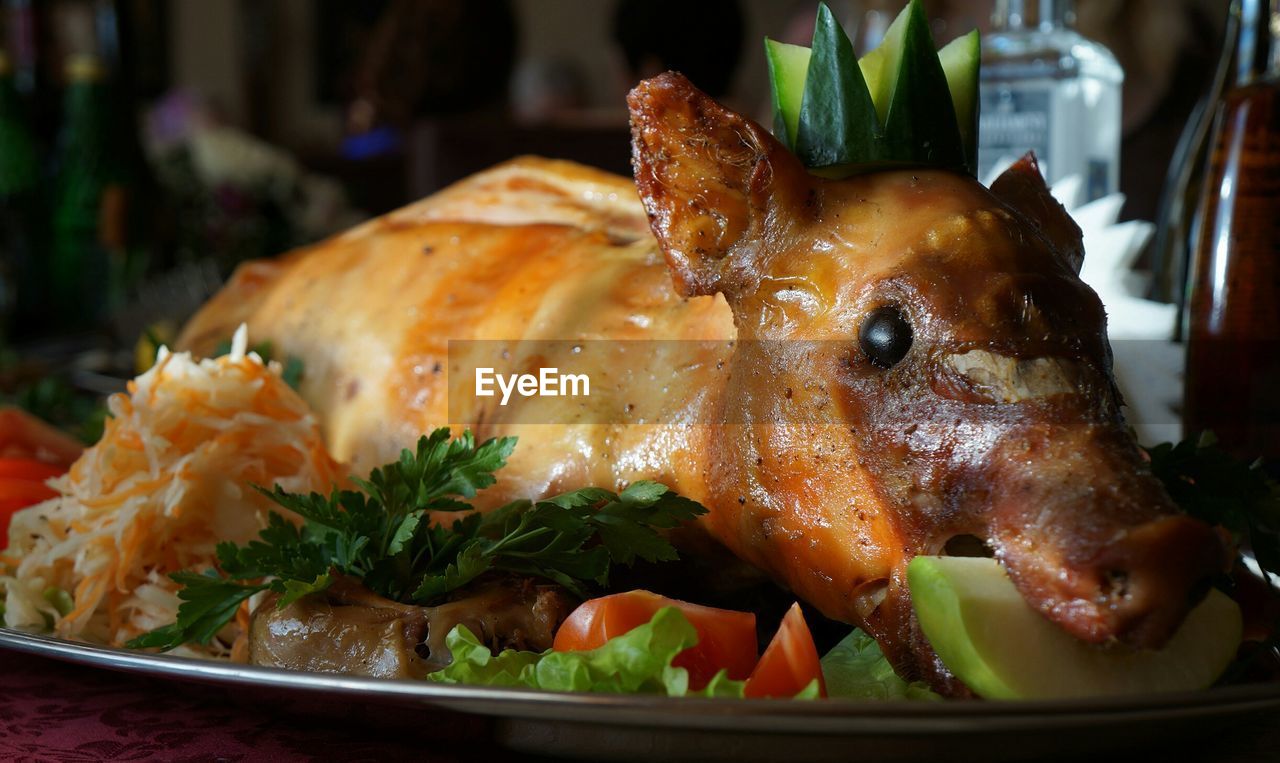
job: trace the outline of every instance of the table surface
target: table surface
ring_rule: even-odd
[[[487,742],[489,725],[485,719],[451,716],[442,721],[428,712],[370,731],[370,715],[350,707],[348,719],[341,722],[230,695],[227,689],[132,675],[79,666],[0,649],[0,760],[113,761],[157,760],[178,761],[282,761],[324,759],[350,761],[410,759],[438,763],[471,760],[499,763],[530,758],[502,750]],[[1172,759],[1249,763],[1280,760],[1280,719],[1242,729],[1225,738],[1178,750]]]
[[[454,717],[445,743],[422,732],[431,724],[406,724],[401,732],[369,732],[356,711],[350,723],[271,710],[217,687],[162,680],[79,666],[0,649],[0,760],[113,761],[159,760],[178,761],[225,761],[338,759],[346,761],[409,759],[438,763],[467,760],[504,761],[524,759],[484,743],[486,723],[482,718],[459,727]]]

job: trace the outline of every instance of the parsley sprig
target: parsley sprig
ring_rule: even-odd
[[[515,438],[492,439],[478,445],[469,431],[452,440],[446,427],[420,438],[416,451],[404,450],[399,460],[373,470],[367,480],[352,479],[359,489],[307,495],[257,488],[268,498],[302,518],[300,526],[274,511],[257,539],[242,546],[223,542],[216,548],[217,568],[200,573],[184,571],[169,576],[182,585],[177,621],[129,641],[129,647],[171,649],[188,642],[207,644],[234,616],[241,603],[261,590],[277,592],[281,608],[305,595],[327,589],[338,575],[356,577],[377,594],[398,601],[428,605],[491,570],[547,578],[584,597],[591,584],[606,585],[612,564],[632,564],[637,558],[652,562],[676,559],[676,550],[658,530],[672,528],[707,511],[656,482],[635,481],[619,494],[592,486],[539,501],[519,500],[482,515],[467,500],[495,482],[494,472],[502,468],[515,447]],[[448,525],[432,521],[427,512],[467,512]]]
[[[1259,566],[1270,575],[1280,575],[1280,486],[1266,474],[1260,461],[1248,462],[1235,458],[1220,447],[1213,433],[1204,433],[1198,437],[1186,439],[1176,444],[1166,443],[1147,449],[1152,471],[1163,483],[1177,505],[1190,515],[1213,525],[1221,525],[1234,535],[1237,541],[1252,551]]]
[[[1213,433],[1207,432],[1176,444],[1166,443],[1146,449],[1153,473],[1162,481],[1173,499],[1186,513],[1213,525],[1220,525],[1232,533],[1238,548],[1250,550],[1273,597],[1280,594],[1280,484],[1268,476],[1260,459],[1251,463],[1236,458],[1220,447]],[[1219,683],[1232,683],[1246,676],[1265,657],[1274,664],[1280,652],[1280,621],[1272,623],[1257,649],[1247,650],[1219,679]],[[1235,584],[1229,575],[1219,583],[1228,591]]]

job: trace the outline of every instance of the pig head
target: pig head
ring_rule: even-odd
[[[988,189],[967,176],[924,168],[885,170],[834,181],[813,176],[763,128],[715,103],[676,73],[642,82],[629,96],[637,184],[679,293],[687,297],[722,293],[732,309],[739,337],[705,469],[712,508],[706,527],[740,556],[765,569],[830,617],[859,625],[874,635],[901,671],[955,693],[964,693],[937,659],[915,622],[905,575],[906,563],[917,554],[988,553],[999,559],[1030,606],[1082,641],[1158,648],[1229,562],[1223,533],[1180,513],[1148,468],[1121,416],[1100,300],[1077,276],[1083,255],[1080,231],[1048,192],[1032,158],[1023,159]]]

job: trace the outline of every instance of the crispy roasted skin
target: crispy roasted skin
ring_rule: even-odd
[[[965,692],[935,657],[913,616],[904,568],[913,555],[940,553],[955,536],[977,536],[999,557],[1030,604],[1081,640],[1151,646],[1163,644],[1229,557],[1222,533],[1180,514],[1148,470],[1120,415],[1100,301],[1079,279],[1080,234],[1027,159],[988,190],[969,178],[935,170],[903,169],[832,181],[812,176],[761,127],[717,105],[677,74],[643,82],[630,96],[637,186],[565,163],[519,159],[323,244],[270,263],[248,264],[187,328],[180,343],[206,352],[245,319],[252,335],[306,361],[302,393],[317,407],[337,456],[367,470],[431,427],[448,422],[446,339],[714,339],[723,346],[692,344],[665,386],[633,377],[614,379],[585,406],[634,405],[667,426],[527,426],[518,408],[467,411],[482,436],[515,432],[523,441],[490,498],[532,497],[588,484],[616,487],[636,478],[659,479],[710,508],[700,526],[742,558],[766,571],[829,616],[868,628],[901,670],[954,694]],[[895,305],[914,329],[907,357],[888,370],[874,366],[858,346],[858,328],[869,311]]]

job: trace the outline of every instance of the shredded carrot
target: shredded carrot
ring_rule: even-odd
[[[159,380],[164,380],[165,370],[169,363],[173,355],[166,354],[158,360],[152,371]],[[150,386],[147,398],[147,405],[154,406],[156,401],[155,399],[161,385],[157,384]]]
[[[73,597],[75,602],[74,608],[63,617],[59,624],[60,630],[63,623],[72,623],[96,609],[106,590],[107,576],[99,574],[82,579],[75,589]]]
[[[237,610],[235,619],[236,623],[242,630],[247,632],[250,621],[250,616],[249,601],[243,601]]]
[[[316,419],[301,398],[280,379],[277,369],[244,352],[246,340],[240,331],[229,356],[198,362],[185,353],[160,353],[156,365],[107,402],[112,413],[100,442],[87,450],[57,485],[62,495],[42,505],[39,516],[28,508],[12,516],[14,544],[0,558],[6,625],[37,625],[52,612],[42,593],[51,584],[72,592],[73,610],[56,620],[58,633],[117,644],[177,615],[176,586],[167,575],[183,569],[201,570],[213,566],[215,545],[220,541],[247,542],[264,526],[269,502],[247,484],[280,484],[293,491],[328,490],[341,472],[328,453]],[[249,624],[247,603],[235,616],[236,631],[242,634]],[[214,641],[209,654],[225,654],[233,644]]]
[[[51,518],[48,522],[48,526],[50,530],[54,535],[57,540],[61,541],[66,539],[67,535],[67,523],[57,518]]]
[[[131,450],[140,451],[144,450],[144,445],[138,432],[125,432],[116,438],[115,444],[119,447]]]
[[[95,498],[85,498],[80,500],[83,505],[90,508],[98,508],[110,506],[117,506],[131,498],[154,492],[159,487],[169,482],[168,478],[163,478],[143,481],[136,484],[122,492],[108,494]]]
[[[150,534],[156,519],[154,515],[142,516],[132,525],[128,529],[120,545],[118,559],[115,565],[116,572],[115,579],[116,590],[124,592],[132,589],[128,584],[127,577],[140,553],[145,540]]]

